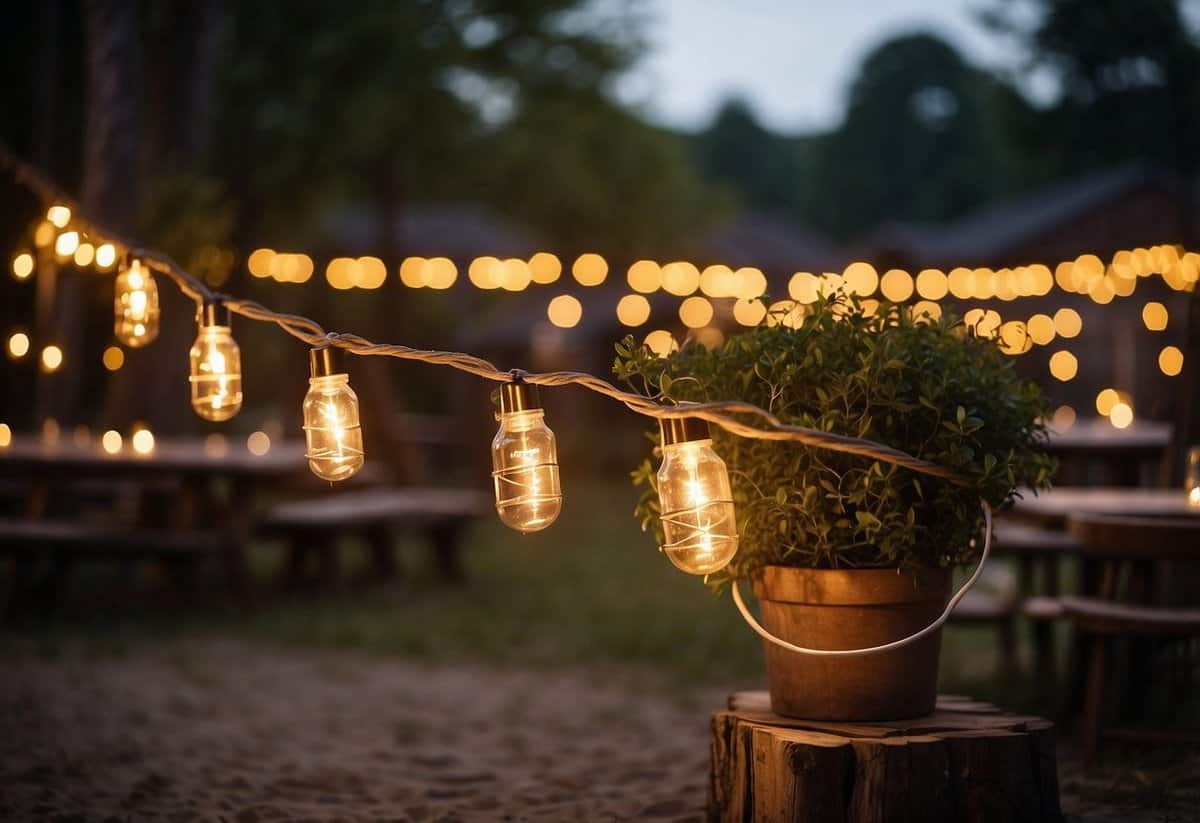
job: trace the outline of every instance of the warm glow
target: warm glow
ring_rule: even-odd
[[[558,280],[562,271],[562,263],[556,255],[548,252],[537,252],[529,259],[528,264],[532,282],[539,284],[549,284]]]
[[[8,338],[7,345],[8,354],[13,359],[19,359],[24,357],[30,351],[31,343],[29,336],[23,332],[15,332]]]
[[[984,310],[977,307],[966,312],[963,319],[966,325],[973,328],[977,337],[990,337],[997,332],[1002,322],[1000,315],[994,310]]]
[[[695,292],[699,288],[700,273],[696,266],[689,262],[683,261],[677,261],[666,264],[662,269],[662,286],[664,290],[674,295],[684,297]]]
[[[247,448],[250,453],[256,456],[262,456],[268,453],[271,445],[269,436],[264,431],[255,431],[248,436],[246,443]]]
[[[1032,346],[1032,341],[1024,323],[1020,321],[1008,321],[999,326],[997,333],[1001,348],[1006,354],[1014,355],[1028,352]]]
[[[447,257],[436,257],[429,260],[426,269],[425,285],[436,290],[443,290],[448,289],[454,285],[458,277],[457,265]]]
[[[630,266],[627,273],[627,281],[631,289],[644,294],[654,292],[662,286],[662,271],[658,264],[651,260],[638,260]]]
[[[43,420],[42,424],[41,435],[42,440],[46,445],[53,446],[57,446],[59,442],[61,434],[61,428],[57,419],[51,417]]]
[[[41,357],[41,366],[43,371],[49,373],[55,372],[61,367],[64,358],[63,353],[61,348],[55,345],[49,345],[42,350]]]
[[[788,287],[789,296],[798,303],[806,305],[814,303],[819,297],[821,281],[816,275],[806,272],[797,272],[791,277]]]
[[[364,465],[365,456],[357,396],[349,385],[347,375],[342,373],[312,377],[302,408],[303,427],[306,439],[306,453],[310,468],[317,477],[333,482],[349,479]],[[270,443],[266,436],[262,434],[263,443]]]
[[[326,275],[327,283],[332,287],[339,290],[346,290],[352,288],[354,284],[351,275],[351,267],[355,262],[349,258],[334,258],[327,264]]]
[[[547,317],[553,325],[562,328],[572,328],[580,322],[582,315],[582,305],[578,299],[570,295],[560,295],[553,298],[549,303],[547,310]]]
[[[58,204],[50,207],[46,214],[47,221],[52,225],[60,229],[64,228],[70,222],[72,215],[71,210],[66,206]]]
[[[60,257],[65,258],[73,256],[78,247],[80,240],[79,233],[75,231],[71,231],[60,234],[55,242],[55,253]]]
[[[809,310],[805,305],[794,301],[777,301],[769,306],[766,318],[767,325],[771,327],[782,325],[787,328],[796,328],[800,326]]]
[[[552,524],[560,512],[562,499],[555,436],[545,423],[543,409],[537,408],[499,414],[500,425],[492,444],[493,468],[496,508],[501,522],[519,532],[528,533],[541,530]]]
[[[313,261],[308,255],[300,253],[280,253],[273,256],[268,265],[268,274],[277,281],[283,283],[303,283],[308,281],[312,276],[314,269]]]
[[[399,269],[399,274],[402,284],[410,288],[420,288],[426,285],[426,277],[425,270],[427,262],[424,257],[408,257],[403,260]]]
[[[116,454],[121,450],[123,440],[121,434],[114,430],[107,430],[101,438],[101,444],[104,451],[110,454]]]
[[[649,301],[643,296],[639,294],[624,295],[617,304],[616,311],[619,322],[624,325],[634,327],[642,325],[649,319],[651,308]]]
[[[964,267],[957,267],[952,269],[948,276],[948,287],[951,294],[958,299],[968,299],[971,295],[973,279],[973,271]]]
[[[196,414],[203,419],[216,422],[226,421],[235,416],[242,406],[243,398],[240,350],[227,325],[202,325],[189,353],[191,405]]]
[[[742,299],[753,299],[763,296],[766,292],[768,284],[765,276],[761,270],[755,267],[743,267],[733,273],[733,293],[729,295]]]
[[[1118,402],[1112,408],[1109,414],[1109,418],[1112,425],[1120,430],[1129,427],[1132,423],[1134,419],[1134,413],[1132,407],[1123,402]]]
[[[105,368],[109,371],[117,371],[124,365],[125,357],[122,349],[117,346],[109,346],[104,351],[102,357],[102,361]]]
[[[153,434],[147,429],[140,429],[135,431],[131,439],[133,450],[137,453],[143,455],[149,454],[154,450],[155,440]]]
[[[1113,408],[1121,399],[1119,394],[1115,389],[1107,388],[1097,394],[1095,403],[1097,411],[1100,415],[1107,416],[1110,414]]]
[[[4,423],[0,423],[0,448],[6,448],[10,446],[12,438],[12,433],[8,424]]]
[[[1043,296],[1049,293],[1054,288],[1054,277],[1047,266],[1042,264],[1035,264],[1029,267],[1029,269],[1032,280],[1029,290],[1032,295]]]
[[[1161,371],[1168,376],[1176,376],[1181,373],[1184,361],[1184,356],[1182,351],[1176,346],[1166,346],[1160,352],[1158,356],[1158,364]]]
[[[1049,360],[1049,368],[1052,376],[1059,381],[1066,382],[1074,379],[1078,371],[1078,360],[1070,351],[1061,350],[1052,354]]]
[[[706,295],[713,298],[736,297],[740,280],[729,266],[722,264],[714,264],[706,267],[701,273],[700,282],[700,290]]]
[[[909,299],[913,295],[914,286],[912,277],[905,271],[897,269],[892,269],[885,273],[880,281],[880,291],[887,300],[894,302],[902,302]]]
[[[500,287],[505,290],[514,292],[521,291],[527,288],[531,282],[531,274],[527,262],[518,258],[508,258],[502,262],[499,277]]]
[[[604,258],[598,254],[592,253],[584,253],[577,258],[572,266],[572,273],[577,282],[585,286],[597,286],[605,281],[608,271],[608,265]]]
[[[34,239],[35,245],[39,248],[45,248],[53,243],[56,233],[55,227],[48,221],[42,221],[38,226],[34,233]]]
[[[255,277],[260,278],[266,278],[271,276],[271,266],[272,262],[276,256],[276,252],[272,249],[268,248],[260,248],[253,251],[247,258],[247,267],[250,274]]]
[[[1147,302],[1143,308],[1142,313],[1142,319],[1147,329],[1151,331],[1161,331],[1165,330],[1168,324],[1168,312],[1166,308],[1162,303],[1156,302]]]
[[[949,290],[948,277],[938,269],[923,269],[916,278],[916,290],[921,297],[927,300],[936,301],[945,297]]]
[[[24,280],[30,277],[34,270],[34,259],[31,253],[23,252],[14,257],[12,265],[12,272],[15,278],[19,280]]]
[[[96,267],[102,270],[106,270],[112,267],[116,261],[116,250],[114,245],[110,243],[103,243],[96,249],[95,262]]]
[[[735,321],[744,326],[755,326],[761,323],[766,314],[767,308],[763,300],[742,300],[738,299],[733,306],[733,314]]]
[[[664,357],[679,348],[678,345],[672,334],[668,331],[664,330],[656,330],[649,333],[644,340],[644,345],[651,349],[657,356]]]
[[[1067,404],[1059,407],[1054,411],[1050,423],[1050,427],[1058,432],[1064,432],[1071,428],[1076,422],[1077,416],[1075,409]]]
[[[1078,312],[1071,308],[1062,308],[1057,311],[1053,318],[1054,327],[1058,336],[1066,338],[1074,338],[1081,332],[1082,326],[1082,320]]]
[[[737,551],[738,539],[732,495],[726,466],[712,448],[711,438],[666,444],[662,447],[663,461],[657,475],[657,481],[664,538],[663,551],[675,566],[686,573],[702,575],[714,573],[725,567]]]
[[[873,294],[880,285],[880,278],[875,269],[871,264],[864,262],[853,262],[846,267],[843,274],[843,280],[849,293],[865,297]]]
[[[698,296],[686,298],[681,304],[679,310],[679,316],[684,325],[693,329],[705,326],[711,321],[713,314],[713,306],[706,298]]]
[[[145,346],[155,339],[158,333],[160,312],[157,285],[150,271],[137,260],[133,261],[118,274],[114,286],[114,333],[119,342],[130,348]]]
[[[711,326],[708,326],[695,330],[692,335],[692,339],[697,343],[711,349],[721,346],[725,341],[725,336],[721,329]]]
[[[86,267],[92,264],[95,258],[95,247],[90,243],[85,242],[79,245],[74,254],[74,263],[80,267]]]
[[[361,257],[357,259],[358,267],[358,278],[356,285],[361,288],[371,290],[380,288],[387,281],[387,268],[381,259],[376,257]]]
[[[471,283],[478,288],[487,290],[499,288],[502,265],[497,258],[490,256],[483,256],[474,259],[468,267],[468,278]]]
[[[1027,327],[1029,335],[1033,342],[1039,345],[1047,345],[1054,339],[1056,331],[1053,319],[1049,315],[1039,313],[1032,316],[1027,323]]]
[[[942,309],[939,304],[930,300],[922,300],[915,303],[910,309],[911,315],[914,319],[932,322],[936,322],[942,318]]]

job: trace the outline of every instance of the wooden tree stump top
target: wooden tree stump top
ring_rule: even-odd
[[[860,723],[810,721],[774,715],[766,692],[741,692],[730,696],[728,709],[714,713],[712,720],[712,768],[709,787],[709,819],[715,821],[971,821],[1060,821],[1053,723],[1037,717],[1007,714],[992,705],[958,696],[940,696],[934,714],[913,720]]]

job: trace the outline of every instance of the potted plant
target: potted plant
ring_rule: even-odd
[[[943,611],[949,596],[952,568],[972,561],[981,545],[983,522],[980,498],[996,509],[1011,502],[1018,486],[1046,487],[1054,462],[1045,454],[1044,397],[1036,385],[1019,377],[997,339],[981,335],[953,318],[914,317],[903,306],[873,305],[838,296],[782,313],[712,349],[693,344],[662,358],[628,339],[617,347],[616,375],[665,402],[747,401],[773,413],[785,423],[877,441],[963,474],[972,482],[964,487],[869,458],[791,443],[735,436],[711,425],[712,448],[726,462],[736,515],[738,548],[727,566],[705,578],[716,592],[737,579],[751,580],[767,630],[793,644],[818,649],[862,648],[900,639],[929,624]],[[773,709],[780,714],[816,719],[897,719],[930,713],[934,707],[941,638],[937,631],[913,643],[884,653],[848,658],[804,656],[764,643]],[[635,512],[664,545],[656,470],[648,459],[632,473],[634,482],[645,489]]]

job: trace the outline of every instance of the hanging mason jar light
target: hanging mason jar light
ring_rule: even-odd
[[[127,347],[136,348],[145,346],[157,337],[159,329],[159,297],[156,282],[148,267],[144,266],[139,259],[134,258],[123,267],[116,278],[114,286],[114,333],[118,340]]]
[[[555,435],[546,424],[536,387],[517,380],[500,386],[499,428],[492,445],[496,507],[499,517],[504,524],[522,533],[538,531],[552,524],[560,513],[562,500]]]
[[[310,387],[303,401],[302,414],[310,470],[320,478],[334,482],[349,479],[364,465],[364,453],[357,396],[349,384],[347,374],[340,369],[338,351],[332,346],[320,346],[310,349]]]
[[[664,540],[663,550],[674,565],[685,573],[703,575],[719,571],[732,559],[737,550],[738,540],[732,494],[726,465],[713,449],[708,423],[698,418],[660,419],[661,444],[663,459],[657,475]]]
[[[190,351],[191,404],[199,417],[212,421],[226,421],[237,414],[243,402],[240,350],[231,333],[231,312],[219,298],[204,301],[198,319],[199,331]]]

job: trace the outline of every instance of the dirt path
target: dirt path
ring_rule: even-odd
[[[630,819],[694,820],[702,817],[708,756],[707,714],[723,695],[692,695],[681,701],[665,700],[660,690],[641,690],[582,675],[495,671],[462,666],[433,666],[340,653],[288,651],[239,644],[175,645],[120,658],[7,661],[0,686],[0,818],[6,819],[135,820],[445,820]]]

